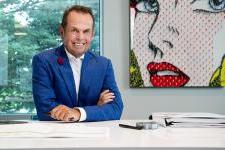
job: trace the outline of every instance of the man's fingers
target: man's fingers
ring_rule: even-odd
[[[113,99],[107,99],[103,101],[101,101],[96,105],[100,105],[100,106],[113,101]]]
[[[108,99],[104,101],[105,103],[112,102],[114,100],[112,99]]]
[[[97,105],[101,105],[100,106],[109,102],[113,101],[113,100],[115,97],[114,93],[109,91],[110,90],[104,90],[100,95],[99,102],[98,100]]]
[[[58,117],[58,120],[66,121],[64,119],[65,115],[66,117],[67,112],[63,111],[61,111]]]
[[[106,93],[102,95],[101,98],[101,99],[105,99],[103,98],[110,96],[114,96],[114,93]]]
[[[114,93],[108,93],[104,95],[103,95],[101,99],[104,100],[104,99],[115,98],[115,97]]]
[[[75,121],[79,120],[80,116],[79,117],[78,111],[80,113],[78,110],[70,109],[66,116],[64,117],[64,121]]]
[[[115,96],[111,96],[107,97],[99,101],[97,105],[101,105],[105,104],[114,100]]]
[[[68,121],[68,119],[67,119],[69,114],[67,113],[66,113],[63,118],[63,121]]]
[[[58,117],[61,111],[61,108],[56,109],[52,114],[51,112],[51,117],[53,117],[55,119],[59,120],[59,117]]]
[[[50,112],[51,117],[53,117],[56,112],[61,108],[61,105],[56,106],[58,107],[53,108]]]
[[[104,90],[100,95],[100,97],[109,92],[109,90]]]
[[[106,95],[108,96],[104,96],[104,98],[102,100],[104,101],[108,99],[114,99],[116,97],[113,95]]]
[[[69,120],[70,122],[72,117],[73,119],[73,115],[71,115],[71,113],[67,113],[64,117],[63,120],[68,122]]]
[[[58,120],[63,120],[66,113],[68,113],[69,109],[68,107],[63,105],[60,105],[58,106],[51,111],[51,117]]]

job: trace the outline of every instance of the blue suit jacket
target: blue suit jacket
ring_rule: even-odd
[[[53,120],[47,113],[51,111],[55,107],[60,104],[66,105],[71,108],[76,107],[83,107],[87,113],[87,117],[86,121],[94,121],[109,120],[120,119],[123,108],[123,105],[120,93],[116,84],[112,65],[110,60],[104,57],[95,55],[91,52],[86,52],[84,58],[82,65],[81,72],[80,82],[79,93],[76,92],[72,70],[67,56],[63,45],[55,49],[45,51],[33,57],[33,63],[32,61],[33,69],[32,80],[34,101],[36,106],[38,116],[40,120]],[[115,94],[115,99],[113,101],[101,106],[97,106],[97,103],[100,96],[100,93],[107,89],[108,89]],[[77,98],[77,93],[78,95],[78,101]]]

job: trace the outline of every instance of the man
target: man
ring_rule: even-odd
[[[98,56],[88,51],[89,47],[94,35],[94,17],[90,8],[82,6],[75,5],[65,11],[63,16],[61,25],[59,29],[61,37],[63,41],[63,45],[55,49],[45,51],[33,57],[33,74],[32,78],[33,86],[33,94],[38,116],[40,120],[51,120],[74,121],[95,121],[120,119],[123,108],[123,105],[120,93],[117,87],[111,62],[110,60],[104,57]]]

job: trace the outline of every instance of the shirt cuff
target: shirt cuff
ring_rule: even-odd
[[[86,112],[84,109],[85,108],[80,107],[76,107],[80,112],[80,117],[79,121],[82,122],[80,121],[85,121],[87,117]]]

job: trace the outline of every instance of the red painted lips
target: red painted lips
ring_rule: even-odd
[[[169,63],[165,62],[158,63],[152,62],[150,62],[147,66],[147,68],[150,74],[150,82],[152,83],[153,87],[181,87],[185,85],[190,79],[188,76],[179,69],[173,65]]]

